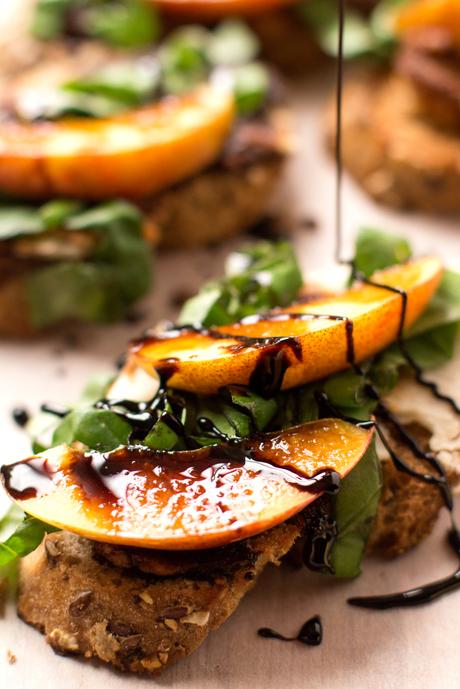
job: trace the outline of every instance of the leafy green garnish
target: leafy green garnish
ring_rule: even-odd
[[[356,577],[360,572],[361,562],[367,541],[378,507],[382,487],[381,466],[373,443],[364,456],[346,478],[342,480],[341,488],[335,499],[335,517],[338,534],[331,551],[331,563],[336,577]]]
[[[65,28],[67,14],[75,0],[38,0],[34,12],[33,21],[31,29],[34,36],[41,40],[51,40],[59,37]]]
[[[65,261],[57,255],[54,263],[32,269],[25,277],[27,296],[32,323],[39,329],[61,320],[72,318],[91,321],[112,321],[122,317],[130,305],[147,291],[151,277],[151,265],[150,250],[142,235],[142,216],[133,205],[120,201],[109,202],[87,210],[77,202],[60,200],[47,203],[40,208],[9,206],[0,207],[0,239],[7,239],[35,235],[38,242],[40,235],[59,229],[67,232],[86,231],[97,235],[91,255],[83,261]]]
[[[23,557],[36,549],[43,539],[45,534],[56,530],[55,528],[29,516],[24,517],[22,513],[13,506],[5,517],[0,522],[0,528],[1,538],[4,539],[4,531],[11,532],[4,540],[0,541],[0,575],[19,558]]]
[[[22,206],[0,206],[0,240],[5,240],[14,238],[18,236],[38,234],[44,231],[45,227],[43,220],[35,209]]]
[[[230,255],[226,267],[226,278],[206,284],[197,295],[186,302],[179,317],[179,324],[225,325],[252,314],[262,313],[276,306],[284,306],[295,300],[302,284],[301,272],[291,245],[285,242],[274,243],[262,242],[246,247]]]
[[[249,115],[260,110],[266,101],[270,83],[270,79],[268,70],[266,66],[259,62],[253,62],[239,67],[235,70],[234,81],[234,91],[237,109],[241,115]]]
[[[225,68],[227,82],[233,85],[237,109],[244,116],[253,114],[262,108],[267,98],[270,80],[267,67],[255,61],[260,48],[258,39],[246,24],[236,19],[224,21],[211,31],[199,25],[189,25],[177,29],[168,35],[154,56],[148,58],[135,58],[129,63],[114,64],[94,74],[66,82],[57,90],[42,94],[33,111],[18,108],[20,116],[26,119],[58,119],[66,116],[89,117],[107,117],[115,115],[128,108],[137,107],[163,94],[182,94],[207,81],[215,68]],[[40,0],[37,10],[38,31],[42,37],[53,37],[65,29],[68,14],[73,12],[73,20],[83,33],[126,47],[135,47],[148,42],[142,32],[152,33],[152,11],[140,0],[111,1],[93,0]],[[137,22],[143,23],[141,32]]]
[[[206,80],[209,72],[209,66],[206,53],[210,33],[203,27],[194,25],[177,29],[165,42],[160,51],[159,56],[162,72],[162,84],[166,92],[177,94],[190,90],[194,86]]]
[[[368,18],[353,8],[347,9],[345,15],[344,38],[343,50],[345,59],[354,59],[368,57],[374,57],[385,60],[390,58],[397,43],[397,38],[394,27],[394,17],[398,7],[409,0],[381,0]],[[303,2],[300,7],[301,15],[313,30],[321,47],[326,54],[336,57],[338,53],[339,21],[336,0],[322,0],[321,3]]]
[[[128,49],[140,48],[152,44],[159,36],[161,27],[158,16],[152,7],[142,0],[38,0],[35,10],[32,26],[32,32],[39,40],[48,40],[55,39],[66,33],[70,27],[71,32],[84,36],[97,38],[117,47]]]
[[[83,31],[92,37],[100,39],[117,47],[128,49],[140,48],[150,45],[158,39],[161,29],[159,19],[152,6],[142,0],[125,0],[101,3],[90,2],[82,14],[82,22]]]
[[[371,228],[362,228],[359,233],[356,242],[354,264],[357,271],[367,277],[369,277],[375,272],[395,264],[402,263],[410,259],[412,255],[411,247],[406,239]]]
[[[83,410],[75,410],[69,413],[55,431],[52,441],[52,445],[66,444],[68,445],[75,441],[79,441],[90,448],[103,452],[111,451],[122,445],[127,445],[132,430],[130,425],[115,413],[101,409],[90,408]]]
[[[252,61],[256,58],[260,50],[260,45],[257,37],[244,22],[236,19],[229,19],[218,25],[208,38],[206,49],[206,54],[210,63],[216,65],[238,66],[243,65]]]

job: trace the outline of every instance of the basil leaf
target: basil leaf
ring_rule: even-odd
[[[373,443],[364,456],[356,466],[342,482],[340,490],[334,500],[335,518],[338,530],[338,534],[331,551],[331,562],[336,577],[356,577],[360,572],[360,566],[369,534],[376,515],[381,494],[382,482],[380,462]]]
[[[267,99],[270,86],[270,78],[268,70],[266,66],[259,62],[252,62],[236,68],[234,72],[234,93],[237,109],[240,115],[245,116],[251,115],[259,111],[263,106]]]
[[[203,400],[197,411],[197,418],[202,417],[209,419],[220,433],[230,438],[242,438],[250,435],[252,428],[252,423],[250,417],[246,414],[241,412],[234,407],[216,400],[211,399],[209,400]],[[218,439],[213,442],[221,442]]]
[[[261,242],[244,248],[231,254],[226,266],[226,276],[222,280],[209,283],[202,288],[198,294],[187,301],[184,305],[178,320],[179,324],[201,324],[205,326],[222,325],[236,321],[248,315],[264,312],[276,306],[282,306],[291,303],[298,295],[302,282],[301,272],[291,245],[284,242],[273,243]]]
[[[93,404],[99,400],[105,398],[110,385],[113,381],[115,376],[112,371],[111,373],[101,373],[93,375],[87,382],[81,395],[80,403],[88,405]]]
[[[139,228],[142,218],[140,211],[132,204],[122,201],[110,201],[84,211],[70,219],[67,224],[67,228],[73,230],[103,230],[115,223],[118,225],[126,225],[133,229],[139,230]]]
[[[19,236],[39,234],[45,231],[46,227],[40,215],[35,208],[26,206],[0,206],[0,241],[14,238]]]
[[[11,535],[2,542],[0,542],[0,568],[4,568],[14,563],[17,559],[25,556],[36,549],[43,539],[45,534],[56,530],[55,528],[42,522],[30,516],[26,516],[23,521],[19,524]]]
[[[162,70],[162,87],[168,93],[179,94],[189,90],[194,86],[206,80],[208,76],[209,66],[206,53],[209,33],[204,27],[194,25],[179,29],[170,35],[160,50],[159,57]]]
[[[59,37],[64,30],[68,11],[74,2],[74,0],[38,0],[35,8],[31,30],[33,35],[40,40],[50,40]]]
[[[129,49],[140,48],[150,45],[158,39],[161,29],[159,18],[152,6],[142,0],[124,0],[123,2],[95,3],[82,11],[80,22],[84,32],[89,36],[100,39],[117,47]]]
[[[307,385],[300,388],[296,388],[280,394],[276,397],[278,408],[277,414],[270,425],[277,429],[284,428],[288,428],[303,423],[318,419],[318,408],[314,393],[316,389],[314,385]]]
[[[373,33],[376,46],[381,52],[385,50],[389,53],[397,45],[398,39],[395,29],[395,21],[398,10],[401,6],[407,4],[407,0],[380,0],[371,14],[370,19],[370,25]]]
[[[55,229],[60,229],[65,227],[71,217],[81,212],[83,208],[83,204],[77,201],[60,199],[51,201],[45,204],[38,209],[38,213],[45,227],[50,230]]]
[[[92,409],[74,410],[67,415],[55,430],[52,440],[52,445],[66,444],[68,445],[75,441],[79,441],[92,449],[104,452],[113,450],[122,445],[128,445],[131,432],[131,426],[111,410]]]
[[[336,2],[332,0],[323,0],[317,3],[305,2],[299,7],[303,17],[312,29],[322,49],[325,53],[334,57],[337,56],[339,22]],[[345,14],[343,52],[346,59],[361,57],[368,55],[374,47],[374,37],[370,26],[364,17],[357,11],[348,8]]]
[[[261,431],[265,429],[274,416],[277,410],[277,404],[275,399],[267,399],[260,396],[244,387],[230,386],[226,390],[232,404],[239,409],[244,410],[251,417],[255,429]]]
[[[440,285],[434,296],[431,300],[426,310],[409,331],[409,335],[416,335],[445,324],[460,322],[460,274],[449,270],[445,270]]]
[[[147,292],[151,278],[151,261],[149,248],[142,236],[141,215],[135,207],[128,203],[115,201],[69,216],[65,225],[66,231],[79,230],[98,232],[98,241],[91,257],[85,262],[61,262],[33,270],[26,278],[26,288],[31,320],[38,329],[43,328],[61,320],[74,319],[89,321],[108,322],[122,318],[130,304]]]
[[[171,450],[175,448],[179,441],[179,436],[167,424],[161,416],[142,442],[142,444],[154,450]]]
[[[372,228],[363,228],[359,232],[356,242],[355,253],[355,268],[366,277],[370,277],[375,271],[380,270],[399,263],[403,263],[411,258],[412,252],[410,245],[404,238],[394,235],[382,232]]]
[[[125,62],[112,65],[93,75],[68,82],[61,87],[64,91],[92,96],[97,96],[114,102],[116,108],[123,107],[135,107],[141,105],[152,97],[160,82],[160,75],[158,61],[145,59],[134,62]]]
[[[206,53],[209,62],[215,65],[222,65],[235,66],[244,64],[250,62],[256,58],[260,49],[260,45],[256,36],[243,21],[235,19],[230,19],[221,22],[209,36]]]

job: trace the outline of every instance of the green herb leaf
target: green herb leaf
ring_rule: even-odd
[[[326,54],[333,56],[337,56],[339,21],[336,2],[332,0],[323,0],[319,2],[305,2],[299,7],[302,15],[314,32],[321,47]],[[345,59],[362,57],[368,55],[374,47],[374,37],[370,25],[360,13],[349,8],[345,14],[344,41],[343,49]]]
[[[449,270],[445,270],[439,287],[424,313],[411,328],[410,335],[420,334],[438,326],[460,322],[460,274]]]
[[[334,501],[335,512],[338,534],[331,552],[331,561],[336,577],[353,577],[359,575],[361,562],[369,534],[376,515],[381,493],[382,483],[380,462],[373,443],[359,463],[342,482],[340,490]]]
[[[92,256],[85,262],[61,262],[33,270],[26,278],[26,287],[31,319],[35,326],[40,329],[66,319],[74,319],[87,321],[108,322],[122,318],[130,305],[147,291],[151,278],[151,265],[150,250],[142,236],[141,215],[135,207],[123,201],[113,201],[67,217],[64,230],[73,231],[93,231],[99,234]]]
[[[231,386],[226,389],[226,393],[228,394],[232,404],[239,409],[244,411],[251,417],[254,428],[258,431],[263,431],[267,426],[274,416],[277,410],[277,404],[275,399],[267,399],[260,396],[244,387]]]
[[[260,110],[266,101],[270,86],[270,78],[268,70],[266,66],[259,62],[253,62],[236,68],[234,72],[234,92],[237,109],[241,115],[246,116],[253,114]]]
[[[72,216],[77,215],[83,210],[83,204],[79,201],[69,200],[60,199],[51,201],[45,204],[38,209],[38,214],[43,224],[48,230],[61,229],[65,227]]]
[[[64,30],[67,13],[75,0],[38,0],[35,8],[31,30],[33,35],[40,40],[49,40],[54,39],[60,36]]]
[[[207,44],[207,58],[211,64],[216,65],[238,66],[253,61],[258,55],[260,48],[259,42],[255,34],[251,31],[246,23],[236,19],[230,19],[220,23],[210,35]]]
[[[0,569],[6,568],[15,562],[17,559],[25,556],[37,548],[43,539],[45,534],[56,530],[55,528],[42,522],[30,516],[26,516],[18,525],[13,532],[2,542],[0,542]],[[1,526],[8,525],[4,523],[9,519],[13,524],[17,518],[17,512],[13,511],[10,516],[3,520]]]
[[[209,33],[204,27],[192,25],[174,31],[165,42],[160,51],[159,56],[162,72],[162,86],[167,93],[179,94],[189,90],[207,79],[209,68],[207,57],[207,48],[209,37]]]
[[[142,444],[154,450],[170,450],[175,449],[180,439],[178,435],[169,426],[161,416],[142,442]]]
[[[106,99],[113,104],[115,110],[125,107],[135,107],[141,105],[152,98],[160,82],[160,75],[158,61],[145,58],[132,62],[116,63],[93,75],[66,83],[61,88],[65,91],[82,95],[96,96]]]
[[[296,297],[302,284],[301,272],[291,245],[284,242],[273,243],[261,242],[246,247],[230,256],[226,266],[226,277],[221,280],[209,283],[203,287],[197,295],[186,302],[179,317],[179,324],[225,325],[249,315],[264,312],[276,306],[282,306],[291,303]]]
[[[27,206],[0,206],[0,241],[14,238],[20,236],[39,234],[45,231],[46,227],[42,219],[35,208]]]
[[[141,48],[152,44],[159,36],[161,29],[159,18],[152,6],[140,0],[125,0],[121,2],[92,3],[86,9],[82,10],[81,23],[84,32],[89,36],[100,39],[117,47],[129,49]]]
[[[55,430],[52,441],[52,445],[67,444],[78,441],[86,445],[90,448],[104,452],[113,450],[122,445],[128,445],[131,432],[131,426],[114,412],[106,410],[89,408],[91,409],[75,409],[66,416]]]
[[[408,242],[403,238],[374,229],[370,228],[363,228],[359,232],[356,242],[355,255],[355,266],[358,272],[362,273],[366,277],[370,277],[375,271],[383,269],[396,264],[403,263],[411,258],[412,254],[411,248]]]

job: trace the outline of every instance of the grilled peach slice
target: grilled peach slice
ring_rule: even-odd
[[[455,38],[460,45],[460,4],[458,0],[415,0],[415,1],[401,7],[396,16],[396,28],[401,34],[415,29],[429,27],[437,27],[448,30]]]
[[[343,477],[359,462],[369,445],[374,430],[353,425],[338,419],[323,419],[276,433],[268,434],[227,446],[214,446],[191,451],[158,452],[139,447],[120,448],[107,454],[92,452],[86,454],[67,446],[61,446],[16,464],[2,467],[3,480],[9,494],[26,512],[45,522],[92,539],[126,545],[166,549],[195,549],[215,547],[260,533],[284,521],[304,508],[326,490],[336,490],[339,477]]]
[[[249,16],[266,13],[287,6],[291,6],[296,4],[297,0],[152,0],[156,7],[166,14],[190,18],[209,20],[230,16]]]
[[[185,96],[164,98],[160,102],[113,117],[90,120],[78,119],[65,119],[55,122],[36,122],[28,123],[9,121],[0,124],[0,192],[28,198],[46,198],[61,195],[95,200],[120,196],[134,199],[155,193],[196,173],[213,162],[220,153],[232,124],[234,116],[234,105],[232,95],[210,86],[204,86]]]
[[[287,389],[320,379],[349,367],[354,349],[355,361],[359,362],[377,353],[395,340],[401,324],[403,301],[401,294],[381,287],[359,283],[341,295],[313,302],[296,304],[259,317],[249,317],[238,323],[202,331],[186,329],[149,336],[132,345],[127,366],[127,371],[140,366],[153,375],[158,372],[171,387],[206,394],[216,393],[221,387],[231,384],[250,385],[253,389],[266,390],[271,380],[284,374],[281,388]],[[436,258],[423,258],[407,264],[393,267],[375,274],[372,279],[387,286],[403,290],[407,296],[407,306],[404,322],[405,327],[412,325],[421,314],[438,286],[442,273],[442,266]]]

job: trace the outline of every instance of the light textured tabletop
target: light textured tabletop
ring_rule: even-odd
[[[200,650],[153,681],[119,675],[103,667],[54,655],[40,634],[16,619],[12,604],[0,624],[0,686],[4,689],[87,689],[143,687],[149,682],[174,689],[281,689],[348,689],[414,689],[453,689],[460,686],[460,590],[434,604],[413,610],[374,612],[348,608],[345,598],[359,593],[388,592],[448,574],[456,565],[443,540],[446,524],[444,515],[433,535],[414,551],[393,563],[366,561],[363,576],[354,582],[338,582],[300,570],[269,568],[227,623],[208,638]],[[42,401],[69,402],[76,398],[85,380],[94,372],[108,370],[129,339],[147,325],[171,314],[171,295],[188,292],[212,274],[218,275],[225,250],[161,256],[158,260],[156,290],[138,309],[145,315],[141,322],[104,328],[72,327],[75,343],[69,348],[68,330],[31,343],[0,343],[0,426],[2,433],[2,461],[13,461],[28,452],[27,441],[9,418],[12,407],[21,403],[34,411]],[[290,166],[279,200],[298,217],[314,217],[318,222],[317,230],[300,230],[295,242],[306,269],[332,262],[333,168],[321,145],[321,115],[330,80],[326,74],[298,88],[293,96],[296,106],[295,122],[298,132],[299,153]],[[376,207],[348,179],[345,185],[345,223],[350,245],[357,226],[366,224],[407,234],[421,253],[436,252],[450,262],[460,258],[460,223],[392,213]],[[304,620],[318,612],[324,621],[324,643],[317,649],[258,638],[255,631],[261,626],[272,626],[289,635],[295,634]],[[14,664],[8,662],[8,650],[17,658]]]

